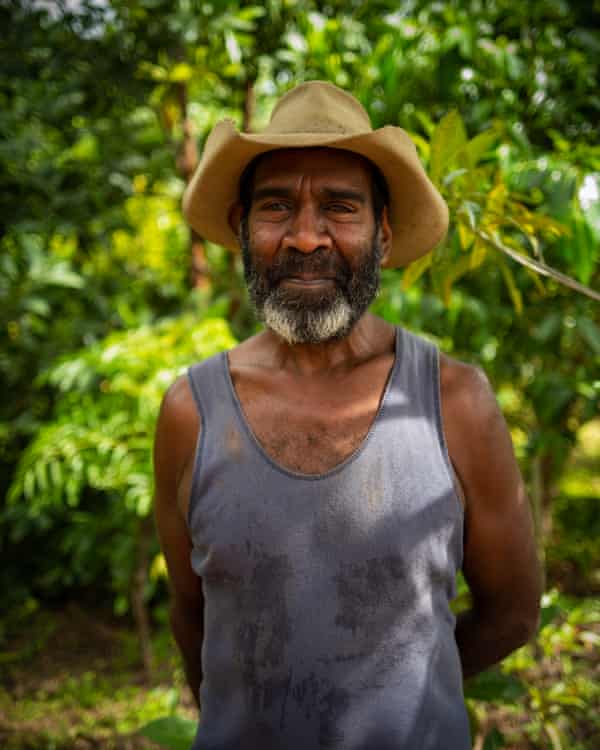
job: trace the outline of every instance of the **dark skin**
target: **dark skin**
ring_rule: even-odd
[[[473,607],[457,619],[456,638],[465,678],[497,662],[529,639],[537,627],[541,581],[530,511],[507,427],[485,376],[480,370],[441,354],[440,383],[444,431],[465,512],[465,538],[463,572],[471,590]],[[302,473],[323,473],[340,463],[361,444],[375,416],[394,358],[394,328],[367,312],[344,339],[320,344],[288,344],[268,329],[228,353],[232,379],[249,425],[267,453],[279,464]],[[348,153],[323,149],[282,149],[263,157],[255,174],[248,227],[257,262],[266,268],[281,251],[290,248],[308,254],[321,247],[341,255],[352,267],[377,230],[371,199],[371,177],[363,160]],[[190,566],[191,543],[186,523],[195,448],[201,426],[186,377],[180,377],[171,387],[164,398],[157,426],[154,459],[156,483],[155,518],[172,588],[171,625],[184,660],[188,682],[197,701],[201,679],[200,660],[203,603],[201,582]],[[298,276],[281,281],[306,295],[327,293],[335,282],[330,279]],[[378,229],[385,264],[391,248],[391,231],[385,208]],[[236,205],[230,215],[231,225],[238,229],[243,207]]]

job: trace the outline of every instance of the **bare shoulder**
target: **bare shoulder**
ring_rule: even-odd
[[[489,418],[491,413],[498,410],[496,399],[486,374],[481,368],[460,361],[440,353],[440,388],[443,407],[451,412],[453,418],[479,421]]]
[[[200,580],[191,567],[190,560],[192,542],[186,522],[191,472],[200,425],[200,419],[187,377],[182,375],[168,389],[163,399],[157,422],[154,446],[154,475],[155,479],[154,514],[158,535],[169,573],[169,580],[174,602],[179,608],[184,607],[188,611],[197,612],[202,600],[202,593]]]
[[[193,456],[201,425],[200,418],[187,376],[183,375],[176,379],[166,392],[162,402],[157,422],[154,449],[154,464],[157,487],[162,485],[176,491],[178,485],[185,468]]]
[[[177,440],[180,436],[184,440],[192,435],[195,441],[200,423],[200,419],[187,375],[181,375],[173,382],[164,395],[159,415],[159,426],[172,429],[176,427],[181,431],[181,435],[172,435]]]
[[[469,496],[473,502],[475,496],[491,498],[489,483],[498,482],[501,474],[505,485],[509,481],[516,486],[519,481],[519,473],[508,428],[487,377],[480,368],[466,364],[445,355],[440,355],[440,384],[442,415],[446,439],[451,460],[465,490],[468,504]]]

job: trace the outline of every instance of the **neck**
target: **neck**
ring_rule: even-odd
[[[342,339],[313,344],[289,344],[268,328],[263,335],[268,338],[273,351],[276,366],[299,375],[325,375],[332,372],[350,368],[376,354],[379,349],[386,330],[391,331],[391,326],[367,312],[355,325],[348,336]]]

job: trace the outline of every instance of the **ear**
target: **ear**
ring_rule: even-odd
[[[228,221],[229,225],[237,237],[239,235],[240,223],[243,211],[243,208],[240,202],[238,200],[232,207],[229,212],[228,217]]]
[[[386,204],[383,208],[380,222],[379,231],[380,239],[383,251],[382,256],[381,265],[385,267],[391,255],[392,245],[392,232],[388,216],[388,208]]]

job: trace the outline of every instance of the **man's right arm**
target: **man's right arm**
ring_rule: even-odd
[[[182,654],[187,681],[199,707],[199,690],[202,677],[201,666],[201,653],[203,634],[203,601],[201,581],[191,567],[190,556],[192,545],[185,517],[189,496],[195,449],[200,427],[200,422],[187,379],[184,375],[170,387],[163,400],[157,423],[154,447],[154,473],[155,481],[154,514],[160,543],[167,567],[171,594],[170,621],[172,632]]]

